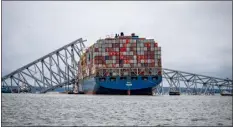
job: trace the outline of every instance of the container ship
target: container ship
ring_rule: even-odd
[[[78,84],[75,88],[83,93],[88,94],[104,94],[127,95],[153,95],[153,90],[157,85],[161,83],[162,79],[161,53],[161,47],[159,47],[157,42],[154,41],[154,39],[148,39],[137,36],[133,33],[126,37],[122,31],[120,34],[116,34],[115,37],[108,37],[104,39],[99,39],[92,45],[86,49],[84,53],[80,58],[78,65]]]

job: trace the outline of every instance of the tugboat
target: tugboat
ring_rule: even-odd
[[[178,91],[171,91],[170,90],[169,95],[180,95],[180,92]]]
[[[6,87],[5,86],[1,87],[2,94],[3,93],[11,93],[11,89],[10,91],[9,87]]]
[[[221,96],[232,96],[232,93],[228,91],[223,91],[219,94],[221,94]]]

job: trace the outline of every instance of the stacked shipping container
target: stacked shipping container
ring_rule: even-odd
[[[110,38],[102,39],[98,40],[95,44],[88,48],[85,53],[81,58],[79,64],[79,76],[83,78],[91,75],[95,75],[96,73],[96,69],[99,68],[130,68],[157,67],[158,69],[158,74],[161,75],[161,47],[158,47],[158,43],[157,43],[152,39],[138,38],[134,38],[131,36],[121,36],[117,38]],[[126,71],[125,73],[121,75],[128,75]],[[143,72],[142,70],[142,74],[143,76]]]

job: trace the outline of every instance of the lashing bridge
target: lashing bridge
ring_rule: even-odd
[[[83,53],[85,48],[84,42],[87,41],[80,38],[40,58],[22,67],[3,77],[2,78],[2,88],[8,88],[12,92],[18,93],[21,92],[26,92],[33,93],[37,92],[41,93],[45,93],[60,87],[64,87],[68,90],[73,90],[76,83],[78,83],[77,75],[78,71],[78,61],[80,57]],[[232,80],[228,79],[224,79],[207,76],[201,75],[180,71],[169,69],[163,68],[162,71],[163,77],[163,81],[168,83],[171,91],[180,91],[182,83],[187,94],[213,94],[216,88],[220,90],[220,92],[227,89],[232,91]],[[164,94],[163,89],[163,83],[162,83],[154,89],[159,94]],[[73,88],[69,88],[69,85],[73,85]]]

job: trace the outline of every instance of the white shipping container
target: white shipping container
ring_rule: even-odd
[[[141,42],[140,47],[144,47],[144,44],[142,43]]]
[[[131,50],[130,55],[133,55],[133,52]]]
[[[122,74],[127,75],[128,75],[128,72],[125,72]]]
[[[133,57],[136,61],[137,57],[135,54]]]
[[[136,64],[139,66],[137,67],[142,67],[141,64],[141,63]]]
[[[116,56],[113,56],[114,61],[116,58]]]
[[[130,47],[129,49],[127,46],[126,51],[130,51]]]
[[[137,60],[135,59],[134,58],[133,63],[137,63]]]
[[[144,47],[144,51],[147,51],[147,47]]]
[[[126,55],[128,53],[124,52],[123,51],[123,55]]]
[[[116,62],[116,60],[113,60],[114,65]]]
[[[113,76],[117,76],[117,73],[113,72],[112,74]]]
[[[123,44],[121,42],[120,47],[123,47]]]
[[[133,63],[133,60],[130,60],[130,63]]]
[[[141,63],[144,63],[144,60],[141,60]]]
[[[119,52],[119,48],[116,48],[116,51]]]
[[[149,44],[151,45],[151,48],[154,48],[154,43]]]
[[[136,43],[136,39],[133,39],[133,43]]]

